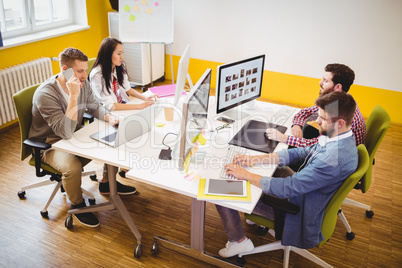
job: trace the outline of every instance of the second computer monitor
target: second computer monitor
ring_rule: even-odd
[[[226,112],[223,114],[233,119],[239,119],[241,116],[241,111],[232,111],[230,110],[240,105],[256,99],[261,96],[261,91],[264,68],[265,55],[259,56],[239,61],[218,66],[217,73],[216,100],[217,98],[217,114]]]
[[[187,45],[180,59],[179,63],[177,79],[176,84],[175,94],[174,101],[174,105],[177,105],[182,94],[184,89],[188,72],[190,56],[190,45]]]

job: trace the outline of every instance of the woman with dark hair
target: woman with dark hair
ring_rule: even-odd
[[[139,110],[150,106],[154,104],[154,100],[159,96],[155,95],[147,98],[131,88],[123,59],[123,49],[122,42],[114,38],[105,38],[102,42],[98,52],[97,58],[89,75],[89,79],[92,91],[100,104],[110,110],[129,110],[134,109]],[[104,165],[103,177],[99,182],[99,190],[101,194],[108,194],[110,191],[108,181],[108,174],[107,165]],[[124,185],[117,181],[117,190],[118,194],[123,195],[133,194],[137,191],[135,187]],[[129,96],[135,97],[145,101],[140,104],[129,104],[130,100]],[[118,173],[123,177],[125,177],[125,170],[122,170]]]
[[[101,104],[110,110],[120,110],[143,109],[153,104],[155,99],[157,96],[146,97],[131,88],[128,77],[125,65],[123,61],[123,47],[122,42],[114,38],[105,38],[102,42],[98,52],[97,58],[90,73],[89,78],[92,90],[94,94]],[[129,104],[130,100],[129,96],[138,98],[144,101],[142,104]]]

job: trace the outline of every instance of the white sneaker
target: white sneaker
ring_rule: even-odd
[[[237,255],[241,253],[245,253],[253,250],[254,248],[254,246],[251,240],[247,238],[245,240],[239,243],[240,242],[230,242],[228,241],[224,249],[219,250],[219,254],[221,257],[228,258]]]
[[[255,222],[252,221],[248,219],[246,219],[246,223],[249,225],[255,225]]]

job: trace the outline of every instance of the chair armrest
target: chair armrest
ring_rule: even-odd
[[[42,172],[41,167],[41,156],[40,151],[45,150],[46,150],[52,147],[51,144],[45,143],[46,142],[34,141],[29,139],[25,139],[27,140],[24,140],[23,144],[28,146],[34,149],[34,153],[33,154],[35,161],[36,176],[38,177],[42,177],[48,174],[49,173],[44,170]]]
[[[94,117],[90,114],[85,112],[83,116],[82,126],[83,125],[85,125],[85,121],[89,121],[87,122],[92,123],[94,121]]]
[[[46,150],[50,148],[51,148],[51,144],[45,143],[46,142],[34,141],[29,139],[25,139],[23,143],[28,146],[32,147],[33,149]]]
[[[262,202],[274,208],[274,209],[278,209],[283,211],[287,213],[293,214],[297,214],[299,212],[300,208],[299,206],[294,204],[290,202],[286,199],[280,199],[276,197],[270,195],[266,195],[264,194],[262,198]]]

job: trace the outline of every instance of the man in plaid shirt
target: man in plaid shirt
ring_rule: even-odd
[[[311,107],[305,108],[296,114],[293,120],[291,131],[292,135],[285,135],[274,129],[267,129],[266,132],[269,139],[279,141],[295,147],[306,147],[314,144],[318,142],[318,129],[316,132],[317,137],[311,137],[315,135],[310,131],[313,127],[306,123],[317,118],[319,108],[316,105]],[[353,71],[346,65],[334,63],[335,64],[328,64],[325,68],[325,72],[323,77],[319,84],[320,84],[320,96],[335,91],[341,91],[348,92],[354,81],[355,75]],[[355,112],[351,128],[355,138],[356,146],[360,144],[365,144],[367,135],[365,121],[357,105]]]

